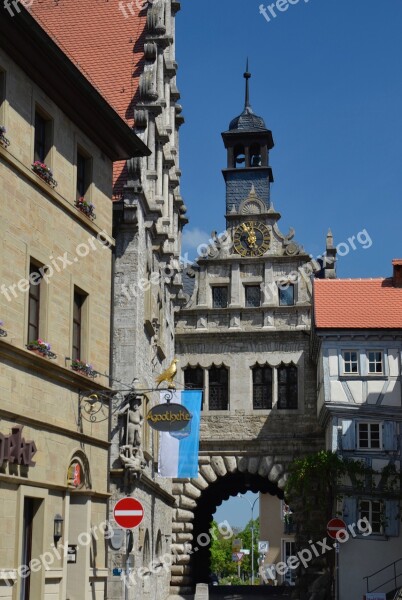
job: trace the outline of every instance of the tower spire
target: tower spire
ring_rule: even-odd
[[[244,77],[246,81],[245,100],[245,109],[250,108],[249,93],[249,79],[251,78],[251,74],[249,71],[249,59],[247,58],[246,68],[246,72],[244,73]]]

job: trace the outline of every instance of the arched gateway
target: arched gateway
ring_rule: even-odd
[[[195,583],[208,581],[209,571],[209,546],[208,541],[213,512],[220,503],[233,495],[251,490],[255,492],[267,492],[283,498],[283,490],[286,480],[286,473],[283,465],[276,462],[274,457],[268,456],[260,458],[256,457],[222,455],[202,456],[200,462],[200,473],[198,479],[177,480],[173,487],[173,492],[177,499],[178,507],[175,511],[173,523],[173,551],[176,556],[176,561],[172,568],[172,591],[182,593],[191,592]]]
[[[200,247],[200,257],[185,276],[186,304],[176,316],[176,354],[179,360],[182,385],[188,389],[204,389],[198,479],[176,480],[173,487],[177,506],[174,510],[173,547],[176,559],[172,569],[171,593],[191,593],[196,582],[208,581],[208,548],[197,547],[198,535],[208,532],[215,507],[231,495],[251,489],[283,497],[288,465],[295,457],[323,448],[323,434],[317,419],[316,372],[310,359],[311,297],[311,274],[315,273],[322,277],[334,277],[332,237],[328,234],[325,260],[313,260],[295,240],[293,230],[285,236],[278,227],[279,215],[271,202],[270,187],[273,177],[268,154],[274,145],[271,131],[267,129],[263,119],[254,114],[249,103],[248,82],[250,74],[246,73],[246,101],[242,114],[231,122],[229,130],[222,134],[227,152],[227,168],[223,170],[226,187],[226,232],[212,235],[208,245]],[[191,553],[186,552],[185,544],[189,544]]]

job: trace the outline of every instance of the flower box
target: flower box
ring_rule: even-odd
[[[7,337],[7,331],[3,329],[3,321],[0,321],[0,337]]]
[[[79,360],[73,360],[71,364],[71,368],[72,370],[84,375],[88,377],[95,378],[99,375],[98,374],[93,368],[93,366],[89,364]]]
[[[6,148],[10,145],[10,141],[6,138],[5,133],[6,133],[6,129],[4,126],[0,126],[0,144],[5,148]]]
[[[54,180],[52,171],[50,169],[46,164],[39,161],[35,161],[32,165],[32,170],[47,183],[53,187],[57,187],[57,182]]]
[[[96,217],[94,210],[95,208],[93,204],[87,201],[86,201],[84,197],[81,197],[75,201],[75,206],[89,218],[94,220]]]
[[[56,359],[57,355],[51,351],[51,348],[50,344],[40,339],[27,343],[26,347],[27,349],[38,354],[51,359]]]

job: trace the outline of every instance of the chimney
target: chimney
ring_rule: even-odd
[[[395,259],[392,261],[393,269],[393,286],[398,288],[402,288],[402,259]]]

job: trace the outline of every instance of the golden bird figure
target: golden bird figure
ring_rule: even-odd
[[[164,381],[166,381],[169,389],[175,389],[176,387],[174,382],[174,378],[177,372],[177,365],[178,359],[174,358],[168,368],[161,373],[156,379],[157,387]]]

